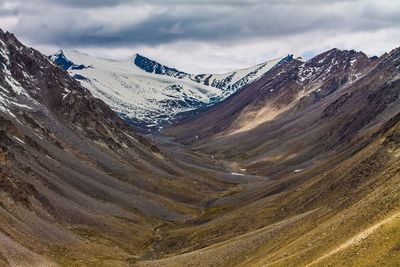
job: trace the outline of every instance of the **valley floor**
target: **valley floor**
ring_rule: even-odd
[[[396,128],[390,130],[390,134],[383,134],[378,140],[374,140],[360,148],[350,156],[345,153],[321,162],[314,167],[275,179],[268,177],[246,175],[244,170],[243,177],[249,177],[248,182],[233,187],[208,204],[197,217],[178,225],[164,225],[162,237],[157,240],[158,259],[139,260],[136,266],[398,266],[400,262],[400,209],[400,151],[393,134],[398,135],[398,122]],[[225,162],[225,166],[236,166],[231,162]]]

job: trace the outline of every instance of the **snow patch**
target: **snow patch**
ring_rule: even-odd
[[[23,144],[25,144],[25,142],[19,138],[15,136],[13,136],[14,139]]]

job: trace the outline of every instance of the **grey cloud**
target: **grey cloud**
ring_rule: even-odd
[[[124,0],[88,0],[84,1],[72,0],[36,0],[32,4],[18,5],[12,12],[20,18],[15,31],[35,43],[68,47],[81,46],[95,46],[106,47],[125,46],[142,44],[155,45],[183,40],[194,40],[214,42],[224,42],[256,38],[273,38],[298,33],[314,31],[340,31],[345,32],[372,31],[387,27],[399,27],[399,19],[397,15],[378,12],[359,1],[320,1],[314,0],[290,1],[265,1],[257,0],[213,1],[203,0],[199,1],[167,0],[132,1]],[[110,31],[109,18],[91,17],[87,15],[107,6],[114,16],[118,16],[118,11],[127,8],[138,8],[143,5],[151,7],[151,12],[140,21],[136,21],[132,14],[132,21],[128,18],[124,24],[115,26]],[[318,10],[314,7],[318,3]],[[37,3],[42,3],[45,7]]]
[[[214,64],[220,69],[228,69],[234,65],[238,67],[288,53],[313,54],[332,47],[364,49],[371,53],[379,53],[398,44],[400,39],[400,17],[397,12],[400,8],[400,1],[396,0],[243,0],[29,0],[0,0],[0,26],[12,31],[25,42],[36,47],[43,47],[47,49],[68,48],[84,50],[103,55],[120,55],[124,51],[140,49],[163,60],[175,59],[174,64],[182,65],[190,61],[194,68],[204,68],[210,60],[220,60]],[[190,51],[190,56],[183,56],[181,51]],[[245,58],[254,53],[254,59]]]
[[[299,6],[309,4],[315,5],[316,4],[325,4],[328,2],[325,0],[288,0],[284,1],[280,0],[216,0],[84,0],[86,1],[78,0],[35,0],[38,2],[50,4],[56,4],[60,5],[77,7],[81,8],[92,7],[107,6],[111,7],[113,6],[117,6],[121,4],[147,4],[184,5],[198,5],[202,6],[207,5],[226,6],[249,5],[257,5],[266,3],[271,5],[282,4],[286,4],[295,5]],[[357,2],[361,0],[330,0],[329,3],[340,2]]]

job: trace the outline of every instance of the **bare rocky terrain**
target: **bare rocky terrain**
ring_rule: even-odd
[[[159,136],[143,136],[137,133],[103,102],[95,98],[63,69],[55,65],[39,52],[20,43],[13,34],[0,32],[0,265],[9,266],[398,266],[400,262],[400,49],[396,49],[378,58],[369,58],[361,52],[330,50],[306,62],[293,60],[274,67],[258,80],[235,93],[226,100],[207,110],[169,127]]]

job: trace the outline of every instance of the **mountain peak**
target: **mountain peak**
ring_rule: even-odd
[[[66,56],[63,50],[59,50],[54,54],[50,56],[48,56],[49,59],[66,70],[71,70],[84,69],[89,67],[82,64],[76,64],[66,57]]]
[[[53,55],[56,56],[65,56],[64,51],[60,49],[61,50],[59,50]]]
[[[148,58],[149,60],[149,58],[145,56],[140,54],[141,53],[135,53],[132,57],[132,58],[141,57]]]
[[[289,54],[284,57],[282,57],[276,65],[278,66],[282,64],[287,63],[291,61],[295,60],[294,56],[293,54]],[[297,59],[300,57],[295,58]],[[270,61],[265,62],[267,63]]]
[[[186,73],[178,70],[177,69],[168,67],[148,58],[137,53],[133,56],[133,61],[134,65],[147,72],[150,73],[165,75],[174,77],[181,78],[189,74]]]

